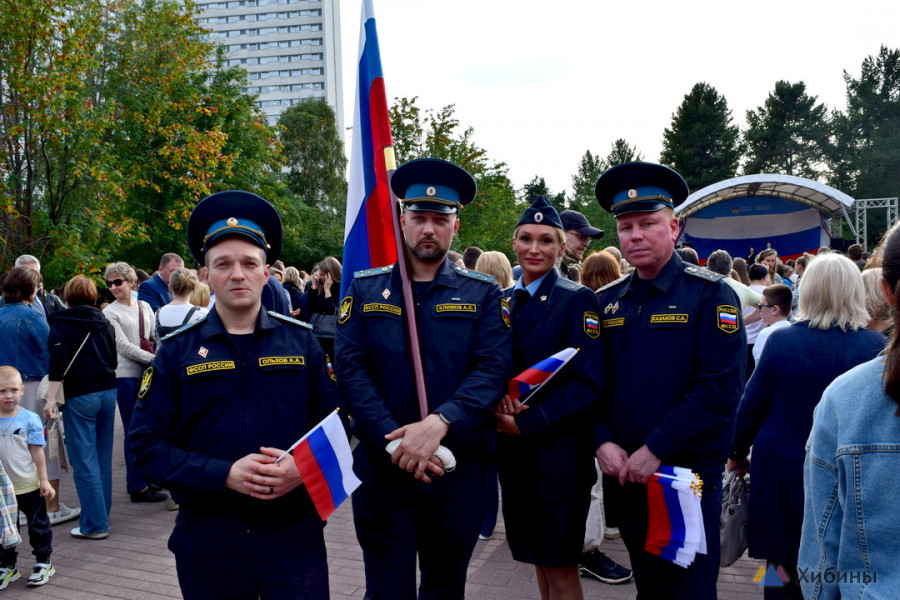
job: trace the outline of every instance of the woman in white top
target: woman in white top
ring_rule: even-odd
[[[191,269],[178,268],[171,274],[169,282],[169,289],[172,295],[172,301],[160,308],[156,315],[154,326],[155,339],[158,346],[162,338],[187,324],[203,317],[209,313],[205,307],[196,306],[191,303],[191,296],[200,285],[200,281]]]
[[[150,487],[133,466],[131,454],[128,449],[128,431],[142,372],[154,357],[153,352],[141,348],[140,321],[143,320],[143,337],[148,340],[152,338],[153,324],[153,309],[145,302],[137,300],[131,295],[137,284],[137,277],[134,269],[125,262],[116,262],[108,265],[105,272],[106,283],[115,300],[104,309],[103,313],[113,326],[115,331],[117,358],[116,378],[117,390],[117,402],[125,433],[126,483],[132,502],[155,502],[167,500],[167,496]]]

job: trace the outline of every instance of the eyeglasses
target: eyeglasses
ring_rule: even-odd
[[[764,308],[773,307],[776,305],[763,304],[761,303],[757,305],[757,309],[760,310],[761,310]]]
[[[121,286],[124,282],[124,280],[120,278],[113,280],[107,280],[106,283],[108,288],[116,287],[117,286]]]

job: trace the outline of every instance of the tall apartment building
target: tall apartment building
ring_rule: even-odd
[[[249,72],[245,92],[258,96],[257,102],[270,124],[274,124],[283,110],[305,97],[323,97],[335,111],[339,132],[344,132],[341,68],[340,0],[197,0],[198,23],[211,31],[208,38],[225,47],[228,66],[240,65]]]

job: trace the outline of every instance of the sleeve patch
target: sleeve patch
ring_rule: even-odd
[[[597,338],[600,334],[600,329],[599,316],[594,311],[585,311],[583,319],[584,332],[591,338]]]
[[[137,395],[139,399],[143,399],[147,393],[150,389],[152,381],[154,370],[152,366],[148,366],[142,375],[141,384]]]
[[[740,322],[737,308],[730,305],[719,305],[716,310],[717,316],[717,327],[724,332],[731,334],[740,330]]]
[[[509,301],[505,298],[501,298],[500,303],[501,317],[503,321],[507,328],[511,328],[511,314]]]
[[[341,302],[338,320],[338,324],[343,324],[347,322],[350,318],[352,313],[353,303],[353,296],[346,296]]]

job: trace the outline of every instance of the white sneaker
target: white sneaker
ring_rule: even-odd
[[[4,568],[0,568],[0,590],[4,589],[11,583],[19,579],[20,575],[16,567],[14,566],[12,567]]]
[[[81,509],[77,507],[76,508],[72,508],[60,503],[58,511],[48,513],[49,520],[51,525],[54,525],[77,518],[80,516]]]
[[[42,586],[48,582],[50,577],[55,574],[55,569],[50,562],[46,563],[35,563],[33,569],[32,573],[25,584],[30,587]]]

